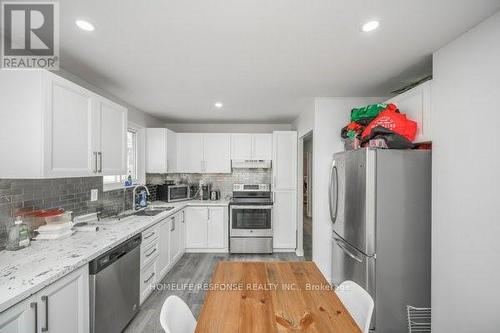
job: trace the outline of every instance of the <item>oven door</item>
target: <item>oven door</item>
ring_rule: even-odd
[[[231,224],[230,237],[268,237],[272,236],[272,206],[256,205],[257,206],[243,205],[230,205],[230,222]]]

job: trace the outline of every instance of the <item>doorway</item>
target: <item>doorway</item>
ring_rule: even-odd
[[[303,199],[302,202],[303,236],[303,244],[304,258],[307,260],[312,260],[312,247],[313,239],[312,235],[313,213],[312,205],[313,203],[313,193],[312,189],[313,181],[313,136],[311,132],[303,138],[302,170],[303,168],[302,181],[302,194]]]

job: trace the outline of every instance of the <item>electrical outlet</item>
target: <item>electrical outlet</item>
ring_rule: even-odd
[[[91,201],[97,201],[98,199],[98,189],[92,189],[91,192]]]

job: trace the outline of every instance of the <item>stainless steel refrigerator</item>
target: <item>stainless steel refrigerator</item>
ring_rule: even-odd
[[[330,214],[333,225],[332,242],[332,281],[336,286],[345,280],[351,280],[359,284],[374,298],[375,306],[371,326],[372,330],[382,333],[407,332],[406,305],[421,307],[430,307],[431,301],[431,151],[405,150],[361,149],[351,151],[335,154],[332,163],[329,188]]]

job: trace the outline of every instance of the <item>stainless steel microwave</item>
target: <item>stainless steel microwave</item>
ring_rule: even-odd
[[[190,200],[190,189],[188,185],[159,185],[157,191],[157,200],[169,202],[173,202],[180,201]]]

